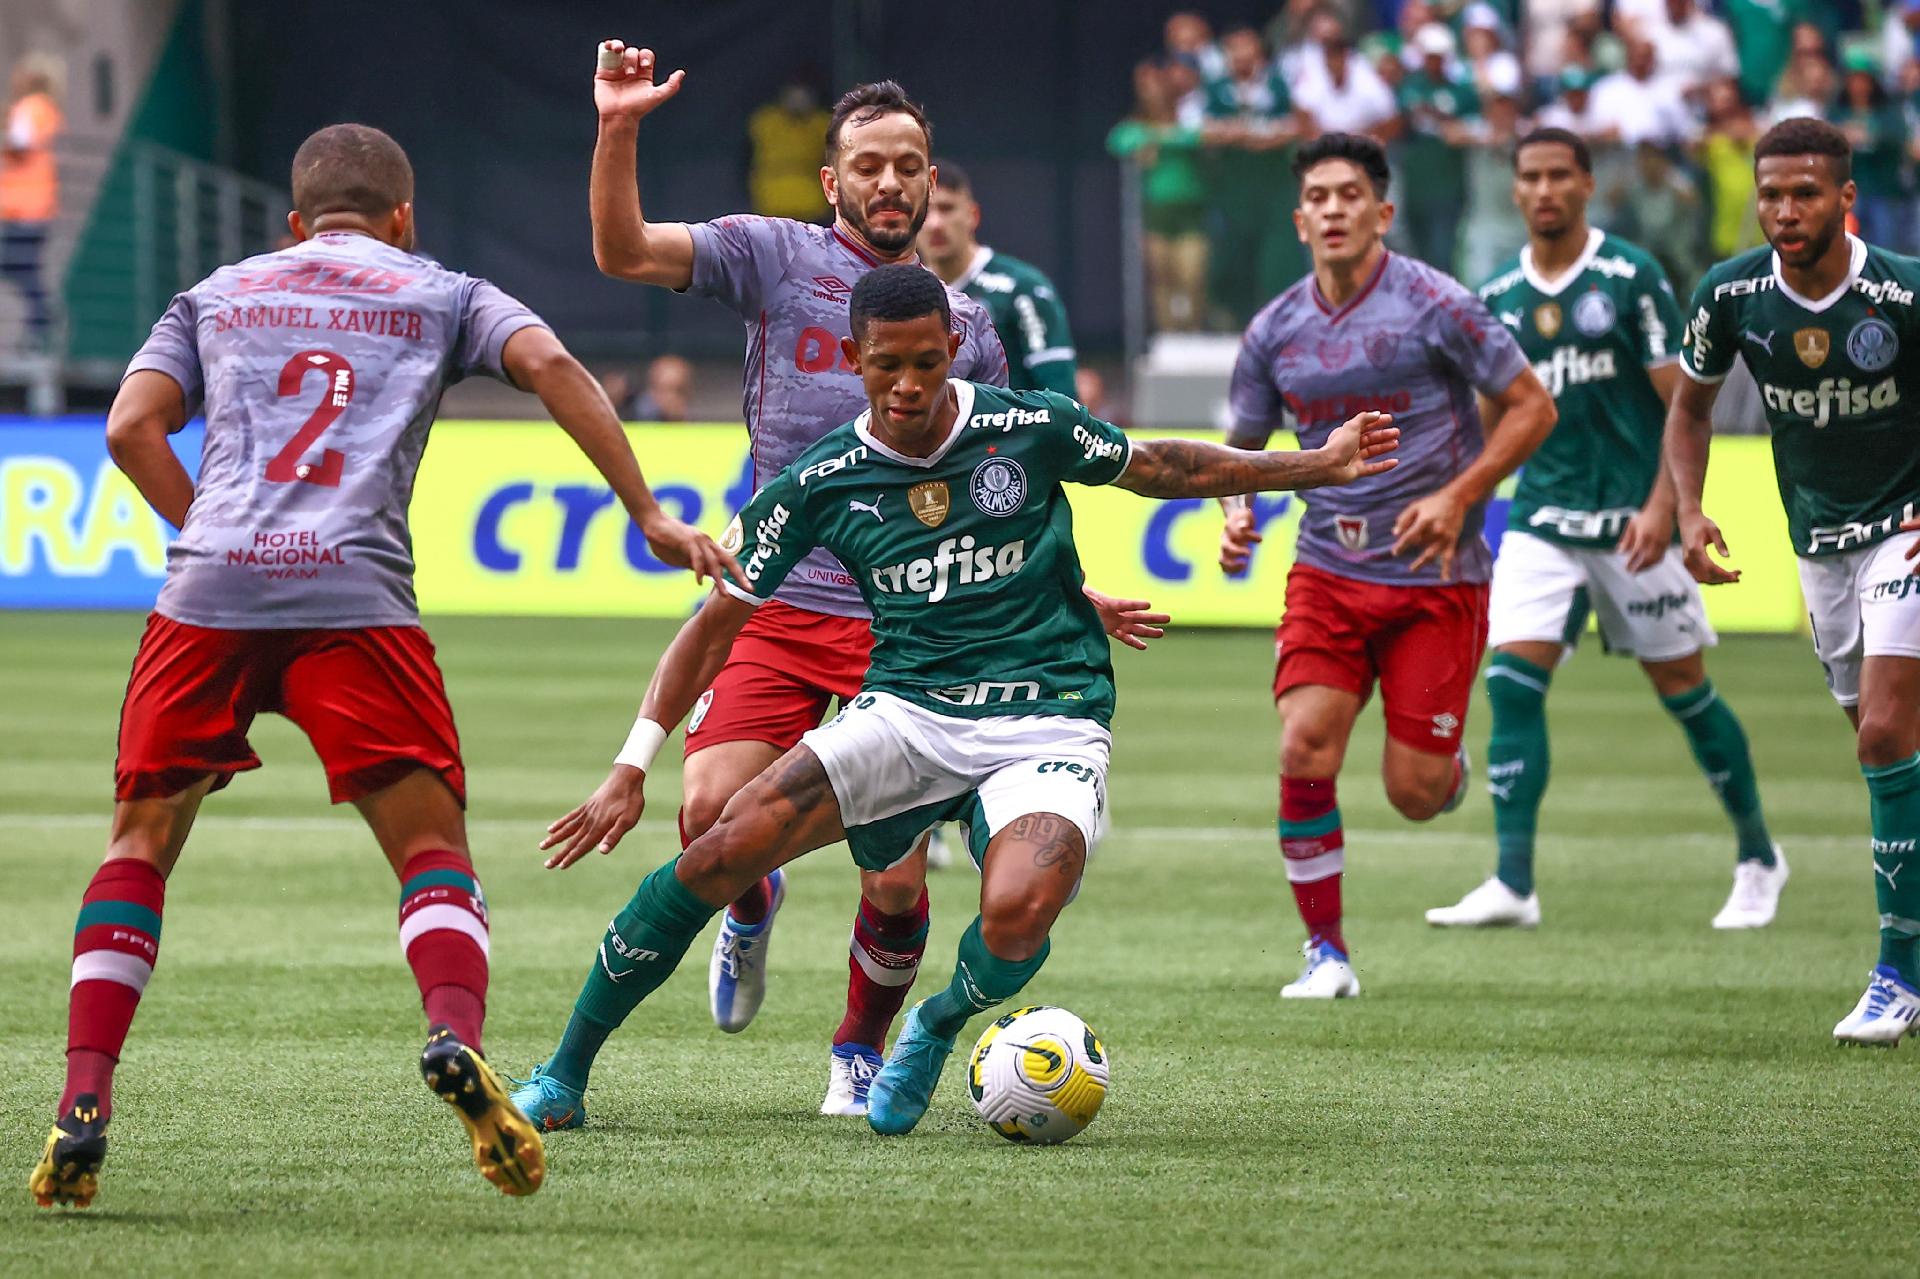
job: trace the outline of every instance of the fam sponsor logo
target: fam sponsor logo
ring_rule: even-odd
[[[1614,379],[1618,373],[1615,354],[1610,348],[1587,353],[1571,346],[1563,345],[1555,348],[1550,357],[1534,364],[1534,370],[1551,395],[1558,398],[1567,387]],[[1605,296],[1598,294],[1591,294],[1587,296]]]
[[[1025,564],[1024,539],[999,547],[977,545],[975,537],[968,535],[941,541],[931,557],[921,557],[870,570],[870,577],[876,589],[884,595],[923,595],[928,603],[936,603],[948,597],[951,588],[973,586],[1017,574]],[[751,564],[746,567],[750,580],[754,574]]]
[[[811,464],[800,471],[797,478],[799,484],[802,488],[811,480],[821,478],[852,466],[868,458],[868,451],[865,445],[859,445],[840,455]]]
[[[1892,533],[1896,528],[1915,519],[1918,512],[1916,501],[1909,500],[1901,509],[1878,518],[1864,521],[1849,521],[1833,526],[1818,526],[1810,528],[1806,554],[1818,554],[1823,551],[1838,551],[1852,549],[1869,544]],[[1882,582],[1881,588],[1892,584]],[[1904,580],[1915,580],[1909,575]]]
[[[1530,528],[1548,529],[1562,537],[1578,540],[1615,540],[1637,513],[1637,508],[1627,507],[1594,511],[1570,509],[1554,505],[1542,505],[1530,515],[1527,522]]]
[[[1890,408],[1900,402],[1900,393],[1895,378],[1889,377],[1871,385],[1856,385],[1848,378],[1823,378],[1815,388],[1789,388],[1770,383],[1761,386],[1766,407],[1776,412],[1807,420],[1817,429],[1824,428],[1833,420],[1860,416]]]
[[[929,690],[928,695],[946,704],[957,706],[973,706],[1038,700],[1041,695],[1040,685],[1034,681],[982,681],[972,684]]]

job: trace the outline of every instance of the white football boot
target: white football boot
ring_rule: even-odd
[[[715,1024],[726,1033],[739,1033],[751,1023],[765,998],[767,963],[771,932],[785,894],[783,870],[772,871],[773,900],[765,919],[751,926],[738,924],[727,909],[720,912],[721,922],[710,959],[709,978],[710,1008]]]
[[[868,1099],[872,1080],[884,1064],[883,1057],[868,1048],[855,1044],[835,1045],[831,1050],[829,1087],[820,1109],[821,1115],[862,1117],[868,1113]]]
[[[1357,977],[1346,955],[1328,943],[1309,941],[1301,948],[1307,962],[1300,975],[1295,981],[1284,986],[1280,992],[1282,999],[1331,999],[1356,997],[1361,993]]]
[[[1911,1031],[1920,1012],[1920,992],[1907,985],[1890,966],[1880,965],[1872,971],[1867,989],[1850,1014],[1834,1027],[1833,1035],[1836,1042],[1893,1047]]]
[[[1430,909],[1425,912],[1425,919],[1431,925],[1442,927],[1511,927],[1527,929],[1536,928],[1540,922],[1540,909],[1537,893],[1521,897],[1494,875],[1469,892],[1455,905]]]
[[[1780,894],[1789,877],[1788,864],[1778,844],[1773,847],[1775,865],[1769,868],[1756,860],[1745,860],[1736,864],[1733,887],[1724,905],[1711,921],[1711,927],[1717,930],[1755,929],[1767,926],[1775,918]]]

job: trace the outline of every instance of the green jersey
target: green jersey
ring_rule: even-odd
[[[731,595],[756,604],[770,598],[788,573],[816,546],[829,550],[855,579],[873,614],[873,649],[865,688],[890,693],[940,714],[970,718],[1047,714],[1085,717],[1110,725],[1115,696],[1108,641],[1098,615],[1086,599],[1063,482],[1104,485],[1120,476],[1132,451],[1126,435],[1062,394],[1008,390],[955,380],[958,412],[947,439],[926,459],[899,454],[871,432],[867,413],[825,435],[755,495],[729,535],[746,580],[722,583]]]
[[[1478,291],[1490,310],[1513,332],[1559,409],[1559,423],[1523,467],[1507,526],[1577,547],[1611,546],[1646,501],[1658,475],[1666,409],[1647,371],[1673,359],[1682,321],[1665,272],[1648,252],[1594,227],[1579,260],[1552,284],[1535,271],[1528,247]]]
[[[953,287],[980,302],[987,309],[1008,356],[1010,388],[1017,390],[1048,390],[1076,399],[1076,354],[1063,305],[1049,279],[1038,268],[982,245]]]
[[[1743,358],[1758,383],[1771,433],[1777,482],[1797,554],[1813,557],[1852,550],[1887,538],[1920,509],[1920,324],[1914,293],[1920,286],[1920,260],[1888,252],[1849,235],[1851,260],[1847,276],[1831,295],[1815,300],[1797,294],[1782,280],[1772,250],[1759,248],[1713,266],[1696,289],[1682,342],[1681,368],[1698,381],[1715,382],[1726,376],[1736,356]]]

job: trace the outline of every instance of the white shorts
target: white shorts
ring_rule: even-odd
[[[927,831],[944,821],[960,821],[968,827],[968,851],[977,863],[984,857],[987,840],[1018,818],[1035,813],[1056,814],[1079,827],[1091,855],[1100,833],[1111,747],[1110,731],[1092,719],[1064,716],[1014,716],[973,719],[938,714],[885,692],[863,691],[832,720],[800,739],[820,759],[838,800],[854,859],[866,869],[881,870],[909,854]]]
[[[1867,547],[1828,556],[1798,558],[1799,574],[1816,650],[1834,699],[1845,708],[1858,704],[1862,661],[1868,656],[1920,657],[1920,577],[1914,574],[1920,563],[1904,557],[1920,538],[1920,533],[1898,534]]]
[[[1677,546],[1643,574],[1628,571],[1624,554],[1610,548],[1570,547],[1517,529],[1504,535],[1494,567],[1489,608],[1489,648],[1520,642],[1551,642],[1573,648],[1584,629],[1589,608],[1597,616],[1605,649],[1650,663],[1685,658],[1718,641],[1706,617],[1699,587],[1687,571]]]

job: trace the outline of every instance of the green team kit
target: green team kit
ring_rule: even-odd
[[[1037,267],[982,245],[953,286],[987,308],[994,327],[1007,351],[1010,387],[1015,390],[1045,390],[1076,398],[1076,354],[1063,304],[1050,280]]]

